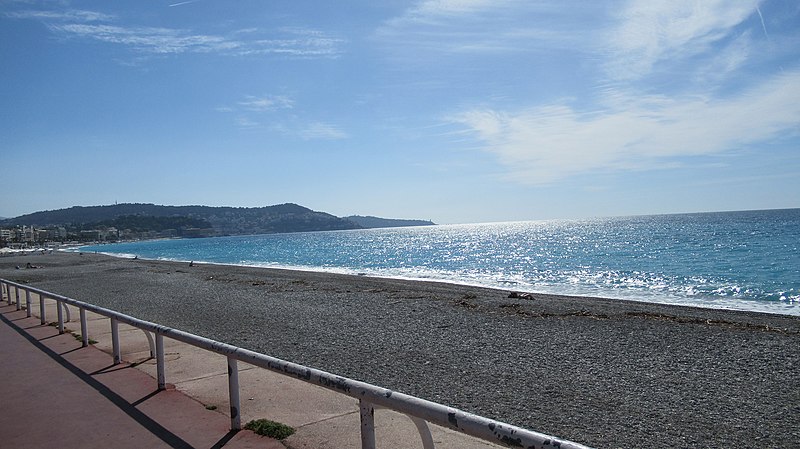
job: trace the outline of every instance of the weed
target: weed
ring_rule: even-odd
[[[76,332],[69,331],[77,341],[81,341],[82,343],[82,335]],[[88,339],[88,344],[93,345],[98,343],[98,342],[90,337]]]
[[[207,405],[204,407],[208,410],[216,410],[217,408],[217,406],[215,405]]]
[[[292,435],[296,431],[292,427],[279,423],[265,419],[249,421],[244,427],[249,430],[250,430],[257,434],[277,439],[282,440]]]

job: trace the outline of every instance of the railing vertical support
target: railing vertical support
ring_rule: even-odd
[[[15,291],[16,309],[17,311],[21,310],[20,297],[19,292],[19,288],[15,286]]]
[[[0,282],[0,301],[2,301],[4,292],[5,294],[5,298],[9,305],[10,305],[10,289],[9,285],[3,282]]]
[[[26,311],[26,315],[29,319],[31,316],[31,295],[29,290],[26,290],[25,293]]]
[[[66,322],[70,322],[71,320],[71,315],[70,310],[66,302],[62,302],[61,304],[64,310],[64,312],[66,315]]]
[[[113,364],[116,365],[121,363],[121,357],[119,337],[119,329],[118,320],[112,317],[111,320],[112,342],[112,346]]]
[[[238,369],[238,364],[237,360],[229,356],[227,358],[229,385],[229,398],[231,421],[231,430],[241,430],[240,404]]]
[[[64,332],[64,320],[62,306],[62,302],[57,300],[56,303],[58,315],[58,326],[59,334],[63,334]]]
[[[361,444],[362,449],[376,449],[376,443],[374,423],[374,408],[373,404],[362,399],[359,400],[360,409],[361,431]]]
[[[40,318],[40,322],[41,326],[46,324],[45,302],[45,296],[40,293],[39,292],[39,296]]]
[[[157,375],[158,390],[166,390],[165,373],[164,345],[163,339],[163,335],[157,332],[155,338],[156,353]]]
[[[79,309],[80,317],[81,329],[82,343],[82,347],[87,347],[89,344],[88,327],[87,322],[86,311],[83,307]]]
[[[152,358],[156,356],[156,350],[153,337],[150,332],[146,331],[148,330],[143,330],[144,333],[148,341],[148,345],[150,353],[149,352],[150,358]]]
[[[417,428],[419,434],[423,445],[423,449],[435,449],[435,447],[433,439],[426,421],[420,418],[408,415]]]

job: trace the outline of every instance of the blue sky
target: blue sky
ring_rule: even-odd
[[[135,202],[253,207],[292,202],[340,216],[353,214],[428,219],[441,223],[479,222],[683,212],[800,207],[800,3],[793,0],[755,1],[600,1],[596,2],[473,0],[303,2],[246,0],[138,1],[0,0],[0,154],[2,158],[0,217],[73,206]]]

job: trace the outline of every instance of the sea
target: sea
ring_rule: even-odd
[[[141,241],[80,247],[78,251],[94,251],[118,256],[162,260],[294,269],[441,282],[497,288],[509,291],[597,297],[784,314],[800,316],[800,209],[638,216],[606,218],[467,224],[396,228]]]

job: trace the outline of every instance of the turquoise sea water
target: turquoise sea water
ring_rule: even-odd
[[[597,219],[519,222],[245,236],[196,239],[148,241],[84,247],[80,250],[143,258],[289,268],[461,283],[521,291],[590,296],[800,315],[800,209],[648,216]]]

